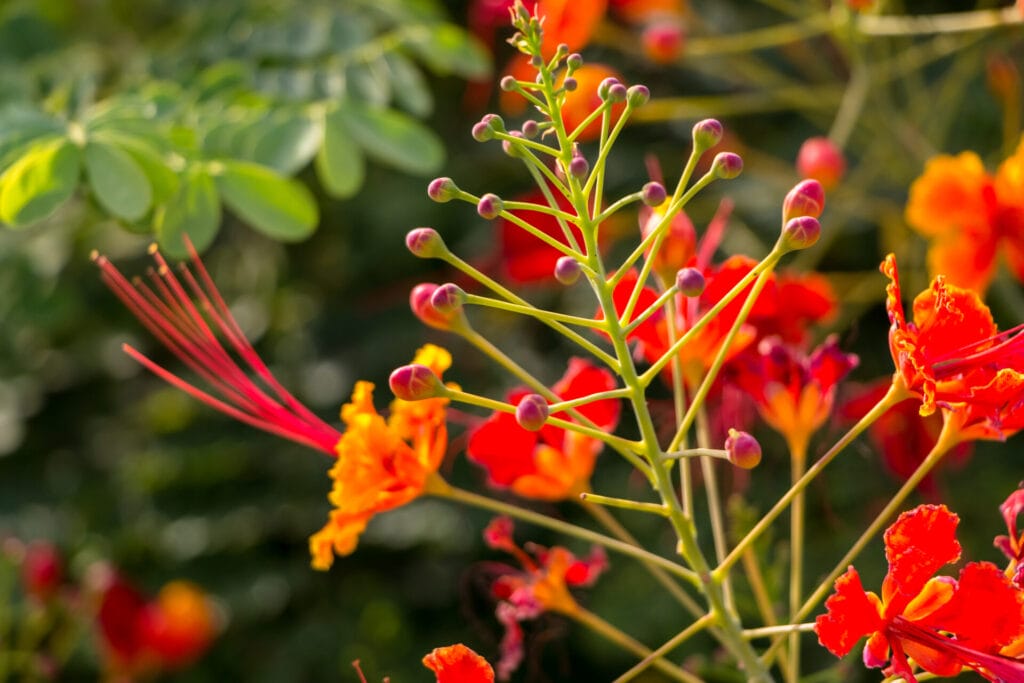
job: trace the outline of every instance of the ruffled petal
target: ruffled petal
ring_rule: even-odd
[[[901,515],[885,532],[884,539],[889,571],[883,583],[882,598],[885,605],[885,614],[888,619],[902,614],[910,601],[920,594],[926,584],[939,568],[960,558],[961,547],[956,538],[956,530],[960,518],[942,505],[922,505]]]
[[[880,604],[876,595],[864,592],[858,572],[852,566],[835,581],[835,592],[825,601],[826,613],[817,617],[815,624],[815,628],[820,644],[838,657],[842,657],[849,653],[862,637],[879,631],[884,624],[880,614]]]
[[[435,673],[437,683],[494,683],[494,671],[488,662],[482,657],[461,643],[449,646],[437,648],[423,658],[423,665]]]

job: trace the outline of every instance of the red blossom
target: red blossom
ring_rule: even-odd
[[[528,431],[518,424],[514,415],[497,411],[470,434],[467,452],[469,458],[487,470],[489,482],[497,487],[508,487],[522,496],[546,500],[559,500],[578,494],[587,488],[596,457],[603,445],[599,440],[547,424],[538,431]],[[582,359],[570,359],[568,371],[553,388],[554,393],[565,401],[615,389],[615,380],[611,373]],[[610,431],[617,425],[621,406],[616,399],[604,399],[580,406],[577,410],[600,429]],[[514,405],[529,392],[524,388],[509,393],[508,401]],[[569,419],[566,413],[555,413],[553,417]]]
[[[471,649],[461,644],[455,644],[450,646],[437,648],[425,656],[422,661],[425,667],[434,672],[436,676],[436,683],[494,683],[494,671],[486,660]]]
[[[1024,509],[1024,484],[1007,498],[1000,506],[1000,511],[1005,522],[1008,534],[997,536],[994,541],[994,545],[1006,555],[1011,562],[1010,573],[1024,560],[1024,534],[1018,526],[1018,520]]]

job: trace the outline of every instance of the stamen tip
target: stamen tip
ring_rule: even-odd
[[[155,255],[159,251],[159,247],[156,242],[152,242],[147,248],[147,253],[150,255]]]

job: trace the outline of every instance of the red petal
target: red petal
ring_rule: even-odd
[[[883,626],[877,597],[864,591],[857,571],[851,567],[835,581],[835,593],[826,600],[825,605],[827,612],[817,617],[815,628],[820,644],[838,657],[842,657],[849,653],[861,638],[880,630]]]
[[[954,594],[948,602],[929,616],[922,624],[955,635],[958,643],[974,649],[995,653],[1024,633],[1024,594],[993,564],[986,562],[973,562],[963,566]]]
[[[519,426],[512,414],[497,412],[471,433],[467,447],[467,457],[487,470],[490,483],[505,487],[510,486],[517,478],[534,472],[534,450],[538,441],[537,433],[528,431]]]
[[[939,568],[960,558],[961,547],[955,536],[959,518],[942,505],[923,505],[904,513],[887,529],[884,536],[889,571],[883,584],[882,597],[887,618],[901,614],[909,602],[921,592],[927,582]]]
[[[423,664],[435,673],[437,683],[494,683],[494,671],[488,662],[482,657],[461,643],[449,646],[437,648],[423,658]]]

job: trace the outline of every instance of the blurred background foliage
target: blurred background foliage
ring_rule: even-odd
[[[528,178],[496,147],[473,144],[468,128],[482,113],[465,82],[492,74],[488,49],[465,29],[469,3],[426,0],[234,0],[212,3],[195,0],[8,0],[0,5],[0,271],[0,535],[53,541],[65,552],[72,575],[105,558],[147,588],[185,577],[211,592],[225,618],[225,631],[198,665],[167,680],[356,681],[350,662],[359,658],[370,680],[428,680],[418,660],[435,646],[462,640],[493,660],[500,632],[487,591],[485,562],[499,560],[479,542],[486,515],[425,499],[374,520],[357,553],[323,574],[310,570],[306,542],[328,513],[326,460],[229,421],[146,374],[119,350],[125,340],[172,367],[176,366],[102,286],[88,255],[97,248],[130,273],[144,272],[144,248],[154,238],[172,255],[182,255],[181,232],[187,228],[240,323],[283,384],[324,417],[334,416],[357,378],[379,384],[426,340],[450,346],[458,359],[450,377],[478,393],[502,394],[512,383],[470,348],[416,322],[405,302],[411,285],[453,277],[433,263],[416,261],[402,247],[405,231],[420,224],[436,227],[456,251],[490,273],[503,271],[496,231],[468,206],[430,204],[424,191],[428,175],[449,175],[470,191],[511,196],[528,190]],[[1020,136],[1019,66],[1024,60],[1020,25],[986,30],[887,35],[883,21],[856,26],[844,2],[696,1],[681,14],[689,37],[678,56],[657,64],[641,51],[634,25],[607,18],[582,53],[650,86],[654,99],[624,134],[607,175],[612,192],[633,191],[648,179],[644,164],[653,154],[670,180],[685,160],[693,120],[717,115],[729,133],[726,145],[747,160],[743,177],[700,196],[689,213],[698,227],[706,225],[723,195],[737,201],[722,251],[762,255],[774,238],[782,195],[799,178],[792,164],[803,139],[829,133],[844,150],[850,172],[828,200],[822,245],[795,259],[794,268],[826,272],[842,299],[842,310],[831,328],[862,361],[853,379],[862,383],[891,372],[877,263],[886,251],[898,250],[907,294],[925,286],[924,243],[907,229],[902,216],[908,185],[934,153],[975,149],[992,169]],[[863,440],[810,489],[810,576],[826,571],[898,484]],[[1008,448],[987,444],[955,478],[940,475],[936,494],[962,514],[965,546],[973,559],[997,559],[989,541],[999,530],[998,506],[1024,471]],[[604,680],[630,666],[629,658],[581,630],[547,616],[529,627],[532,645],[518,680]],[[612,570],[585,599],[593,609],[654,647],[687,623],[634,563],[612,556]],[[570,350],[544,328],[484,311],[473,323],[542,378],[560,377]],[[755,515],[788,486],[781,442],[765,432],[768,457],[751,481],[735,480]],[[1019,284],[998,278],[989,299],[1004,328],[1024,319]],[[967,11],[1005,6],[1005,2],[881,2],[887,14]],[[645,495],[620,462],[604,455],[594,490]],[[523,287],[532,300],[587,312],[592,303],[542,283]],[[734,680],[705,640],[688,650],[711,680]],[[77,649],[61,680],[94,680],[97,664],[87,643]],[[444,473],[461,484],[482,486],[482,476],[463,460],[457,437]],[[672,544],[657,520],[626,518],[629,527],[666,553]],[[865,584],[876,584],[884,570],[878,543],[862,561]],[[631,215],[611,226],[621,249],[637,230]],[[767,567],[771,587],[781,596],[786,568],[780,560]],[[559,542],[546,533],[519,525],[519,541]],[[814,680],[875,679],[842,669]],[[832,661],[808,647],[809,671]],[[574,506],[536,506],[575,520]],[[495,73],[511,55],[497,42]]]

